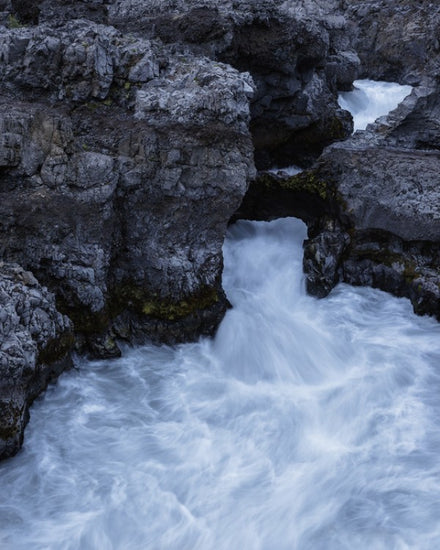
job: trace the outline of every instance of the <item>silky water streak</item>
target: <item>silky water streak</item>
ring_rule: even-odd
[[[349,111],[353,115],[354,130],[364,130],[368,124],[372,123],[380,117],[386,115],[391,111],[395,109],[412,90],[411,86],[388,82],[367,80],[358,80],[353,83],[354,89],[348,92],[341,92],[339,95],[339,105],[344,109]]]
[[[394,298],[380,291],[339,285],[324,301],[305,295],[302,271],[302,243],[307,231],[299,220],[285,219],[267,223],[239,222],[231,228],[225,246],[224,286],[234,307],[227,314],[215,338],[173,348],[148,346],[126,350],[121,360],[78,362],[76,370],[66,373],[34,404],[23,450],[14,458],[0,464],[0,547],[4,550],[160,550],[277,550],[406,549],[431,550],[440,546],[440,325],[430,318],[415,317],[407,300]]]

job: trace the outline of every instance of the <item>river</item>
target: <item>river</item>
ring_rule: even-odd
[[[302,243],[307,233],[303,222],[290,218],[268,223],[241,221],[231,227],[224,247],[225,264],[223,283],[233,307],[227,314],[215,338],[173,348],[148,346],[125,350],[121,359],[110,361],[76,361],[76,369],[62,375],[33,406],[23,449],[16,457],[0,464],[0,549],[5,550],[380,550],[404,549],[431,550],[440,546],[440,325],[431,318],[414,316],[409,302],[376,290],[340,285],[323,301],[306,295],[302,269]]]

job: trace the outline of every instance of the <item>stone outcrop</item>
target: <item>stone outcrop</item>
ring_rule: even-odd
[[[240,202],[253,171],[252,147],[248,129],[249,116],[248,99],[254,91],[250,77],[222,64],[190,56],[173,56],[146,40],[125,38],[117,30],[84,21],[78,21],[54,28],[46,26],[11,30],[3,35],[2,56],[8,61],[3,66],[4,97],[14,93],[14,103],[6,99],[0,107],[2,176],[0,241],[4,259],[16,262],[30,270],[56,293],[60,308],[74,320],[76,330],[87,336],[105,331],[113,319],[124,313],[124,328],[118,335],[135,333],[135,327],[126,328],[127,323],[145,325],[147,335],[156,340],[173,342],[213,331],[227,306],[220,284],[222,262],[221,248],[227,223]],[[112,337],[106,337],[108,354],[112,354]]]
[[[440,10],[433,2],[422,2],[372,0],[358,1],[345,0],[340,6],[348,20],[347,35],[361,60],[360,75],[367,78],[397,81],[417,86],[411,95],[391,114],[345,141],[336,143],[327,148],[311,170],[292,177],[261,172],[252,184],[236,216],[266,219],[282,215],[295,215],[305,220],[309,228],[309,240],[305,243],[304,264],[309,292],[320,297],[326,296],[339,281],[376,287],[411,299],[416,313],[433,315],[440,320],[440,204],[438,176],[440,166],[439,149],[439,50],[437,33]]]
[[[309,165],[329,143],[348,136],[352,129],[350,116],[337,104],[337,89],[349,89],[359,69],[359,60],[349,43],[345,20],[337,1],[320,2],[315,0],[290,1],[272,0],[257,1],[249,0],[217,2],[213,0],[193,1],[117,0],[109,6],[108,21],[115,26],[143,36],[159,36],[164,42],[183,45],[188,49],[228,63],[240,70],[250,72],[256,85],[256,92],[251,103],[251,128],[255,150],[255,159],[258,169],[267,168],[275,164],[285,166],[294,163]]]
[[[438,75],[440,67],[440,45],[438,33],[440,22],[440,5],[430,0],[397,0],[390,2],[386,0],[344,0],[345,8],[344,13],[351,24],[352,34],[352,45],[359,55],[362,67],[361,75],[366,78],[398,82],[416,86],[428,76]]]
[[[67,315],[72,322],[77,351],[107,358],[120,354],[116,339],[174,343],[213,333],[229,305],[221,288],[222,246],[228,221],[237,208],[255,171],[249,124],[249,99],[255,91],[251,77],[229,66],[191,53],[174,53],[158,42],[125,35],[114,28],[84,20],[24,26],[9,24],[0,37],[0,258],[5,262],[17,264],[56,295],[56,307],[52,298],[53,315]],[[28,405],[50,377],[60,371],[55,360],[47,364],[50,374],[38,381],[13,382],[21,391],[12,391],[12,374],[2,370],[4,430],[0,432],[4,456],[16,451],[21,440]],[[25,370],[44,368],[41,354],[27,354]],[[35,329],[22,345],[39,347]],[[18,381],[21,366],[5,356]],[[0,339],[9,342],[9,333],[2,331]],[[22,333],[19,323],[11,330]],[[64,342],[72,349],[72,337]]]
[[[349,140],[329,146],[311,170],[292,176],[261,173],[253,183],[237,214],[238,217],[265,219],[280,216],[298,216],[308,224],[308,237],[304,249],[304,267],[308,292],[322,298],[340,281],[356,285],[375,287],[410,299],[416,313],[433,315],[440,320],[440,203],[438,133],[440,119],[438,87],[419,86],[389,117],[383,117],[364,131],[356,132]]]
[[[352,284],[373,286],[410,298],[417,313],[434,315],[440,320],[440,204],[438,133],[440,114],[438,103],[439,91],[437,86],[433,88],[418,87],[389,117],[385,117],[340,145],[334,144],[326,150],[313,171],[314,177],[323,182],[332,190],[337,208],[333,213],[319,217],[311,233],[311,238],[306,245],[304,264],[310,292],[324,296],[339,279]],[[334,239],[345,243],[341,249],[333,250],[327,244]],[[328,226],[329,217],[333,223]]]
[[[56,310],[54,296],[39,285],[32,273],[15,264],[6,264],[2,262],[0,266],[0,443],[0,459],[14,454],[19,448],[22,442],[24,426],[28,418],[28,409],[31,402],[46,386],[49,381],[70,365],[69,353],[73,340],[72,325],[68,318],[62,315]]]

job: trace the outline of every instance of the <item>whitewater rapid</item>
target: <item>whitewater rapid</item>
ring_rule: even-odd
[[[440,548],[440,325],[431,318],[414,316],[409,302],[376,290],[339,285],[324,301],[306,295],[302,270],[302,244],[306,236],[305,224],[292,218],[269,223],[240,221],[231,228],[224,246],[225,267],[222,282],[234,309],[229,310],[215,338],[173,348],[149,346],[125,350],[120,360],[90,362],[77,358],[75,369],[62,375],[33,406],[22,452],[0,465],[0,549],[7,550],[430,550]]]
[[[339,285],[327,299],[319,301],[306,295],[301,270],[302,243],[307,232],[299,220],[286,219],[267,223],[240,222],[231,228],[225,247],[224,287],[234,308],[228,312],[215,338],[174,348],[149,346],[126,350],[119,361],[77,361],[77,369],[63,375],[33,407],[23,450],[13,459],[0,464],[0,546],[1,550],[62,549],[266,550],[319,549],[432,549],[440,546],[440,398],[440,325],[430,318],[415,317],[406,299],[397,299],[379,291]]]
[[[380,81],[364,80],[356,80],[353,84],[354,88],[353,91],[339,93],[339,105],[344,109],[350,111],[353,116],[354,126],[354,131],[359,130],[364,130],[370,123],[394,110],[403,99],[411,93],[412,87],[408,85],[401,85],[394,83]]]

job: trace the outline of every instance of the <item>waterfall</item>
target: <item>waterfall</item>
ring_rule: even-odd
[[[407,85],[401,85],[394,83],[366,80],[358,80],[354,82],[354,87],[353,91],[347,92],[341,92],[339,96],[339,104],[342,108],[347,110],[352,114],[354,121],[354,131],[365,129],[368,124],[372,123],[377,119],[395,109],[402,100],[411,93],[412,87]]]
[[[224,247],[225,266],[222,282],[233,307],[227,314],[215,338],[175,347],[148,346],[125,350],[121,359],[110,361],[76,360],[76,370],[63,374],[33,406],[23,449],[15,458],[0,463],[0,549],[5,550],[234,550],[275,550],[408,549],[429,550],[440,547],[440,325],[431,318],[415,316],[408,300],[396,298],[377,290],[340,285],[323,301],[306,295],[302,269],[302,243],[307,233],[303,222],[291,218],[268,222],[241,221],[230,228]]]

